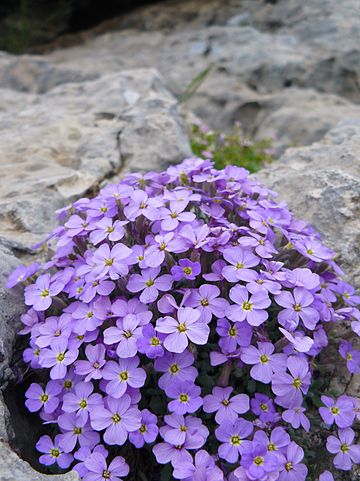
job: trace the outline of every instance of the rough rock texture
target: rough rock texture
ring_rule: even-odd
[[[83,43],[68,48],[56,49],[43,55],[26,55],[18,57],[0,54],[0,387],[16,376],[13,368],[15,334],[23,307],[20,289],[9,292],[4,289],[5,279],[18,262],[31,257],[30,247],[54,227],[54,211],[78,197],[90,194],[103,183],[127,170],[161,169],[165,164],[177,162],[189,154],[188,140],[176,98],[199,73],[211,65],[212,69],[194,95],[183,106],[212,126],[225,129],[239,119],[247,132],[256,137],[274,137],[274,145],[282,157],[258,176],[277,191],[297,215],[305,218],[322,233],[327,243],[339,253],[341,263],[354,283],[360,288],[359,246],[360,218],[360,4],[357,0],[230,0],[215,0],[173,0],[142,9],[82,35]],[[14,440],[15,421],[10,418],[0,394],[0,449],[0,481],[56,480],[37,474],[8,447]],[[355,393],[359,381],[344,378],[336,371],[341,390],[346,385]],[[70,481],[73,474],[55,478]],[[66,37],[63,44],[75,41]]]
[[[259,172],[257,176],[268,186],[278,192],[280,197],[285,200],[298,217],[308,220],[322,235],[326,243],[338,253],[339,261],[351,280],[356,286],[360,287],[360,129],[360,118],[358,124],[341,124],[326,135],[323,140],[308,147],[294,148],[288,149],[284,155],[275,163]]]
[[[137,170],[161,168],[165,163],[178,162],[189,153],[188,141],[177,108],[176,101],[164,86],[157,72],[151,69],[138,69],[101,76],[98,80],[62,84],[42,95],[20,95],[23,101],[22,108],[10,105],[0,116],[0,130],[4,143],[1,147],[0,174],[2,178],[0,193],[0,238],[5,244],[12,239],[16,246],[29,247],[42,238],[54,222],[54,211],[70,201],[83,195],[104,179],[116,174],[121,170]]]

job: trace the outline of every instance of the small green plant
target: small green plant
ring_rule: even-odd
[[[244,167],[251,172],[256,172],[266,164],[273,160],[272,153],[272,143],[271,139],[264,139],[257,141],[249,139],[244,133],[240,123],[235,123],[232,133],[224,134],[210,129],[199,122],[191,124],[190,131],[190,142],[192,151],[196,156],[204,158],[209,158],[213,160],[217,169],[222,169],[228,164]]]

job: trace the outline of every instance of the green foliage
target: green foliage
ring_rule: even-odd
[[[190,142],[192,151],[196,156],[204,158],[210,158],[214,161],[216,169],[222,169],[228,165],[234,165],[244,167],[253,173],[259,170],[266,164],[273,160],[271,153],[272,144],[271,139],[265,139],[257,141],[252,141],[246,137],[239,123],[235,123],[232,133],[224,134],[208,129],[205,125],[192,124],[190,130]]]

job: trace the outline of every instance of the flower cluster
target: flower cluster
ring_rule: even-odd
[[[30,337],[23,359],[39,372],[39,381],[28,386],[26,405],[31,412],[37,411],[54,435],[41,437],[36,445],[42,464],[76,469],[84,481],[119,481],[130,473],[136,478],[136,469],[151,472],[154,479],[167,479],[165,474],[184,481],[304,481],[308,473],[304,451],[294,430],[310,430],[308,393],[313,379],[315,359],[328,344],[328,334],[336,322],[346,323],[360,336],[359,296],[341,278],[341,272],[333,259],[334,253],[322,244],[318,234],[307,224],[294,218],[285,205],[274,201],[275,194],[250,177],[246,170],[232,165],[218,172],[210,161],[192,158],[161,173],[129,174],[119,184],[105,186],[94,199],[81,199],[57,213],[61,223],[44,242],[53,250],[49,262],[16,269],[7,285],[25,284],[25,303],[30,309],[22,316],[23,334]],[[346,471],[360,461],[360,446],[356,444],[353,424],[359,419],[360,407],[357,399],[344,395],[337,399],[322,395],[321,420],[331,431],[326,443],[335,467]],[[360,373],[360,354],[348,340],[339,345],[340,356],[351,373]],[[320,481],[333,479],[328,470],[320,475]]]

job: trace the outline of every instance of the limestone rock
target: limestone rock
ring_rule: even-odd
[[[74,83],[64,83],[45,94],[36,96],[21,94],[24,101],[22,108],[12,103],[0,116],[0,130],[2,139],[0,161],[0,173],[2,180],[0,191],[0,241],[7,242],[11,240],[22,248],[31,246],[54,226],[54,211],[99,185],[101,181],[125,170],[142,170],[160,168],[165,164],[177,162],[190,153],[187,137],[177,107],[177,102],[164,86],[157,72],[150,68],[105,75],[97,80]]]
[[[23,460],[11,449],[7,443],[0,440],[0,481],[77,481],[79,478],[75,470],[62,475],[46,475],[39,473],[32,468],[27,462]]]
[[[327,134],[322,141],[306,147],[288,149],[279,161],[262,170],[257,176],[268,186],[278,192],[281,199],[285,200],[297,216],[305,219],[321,233],[325,242],[337,252],[339,256],[338,260],[348,275],[350,280],[359,288],[360,283],[360,126],[359,122],[341,123]]]

